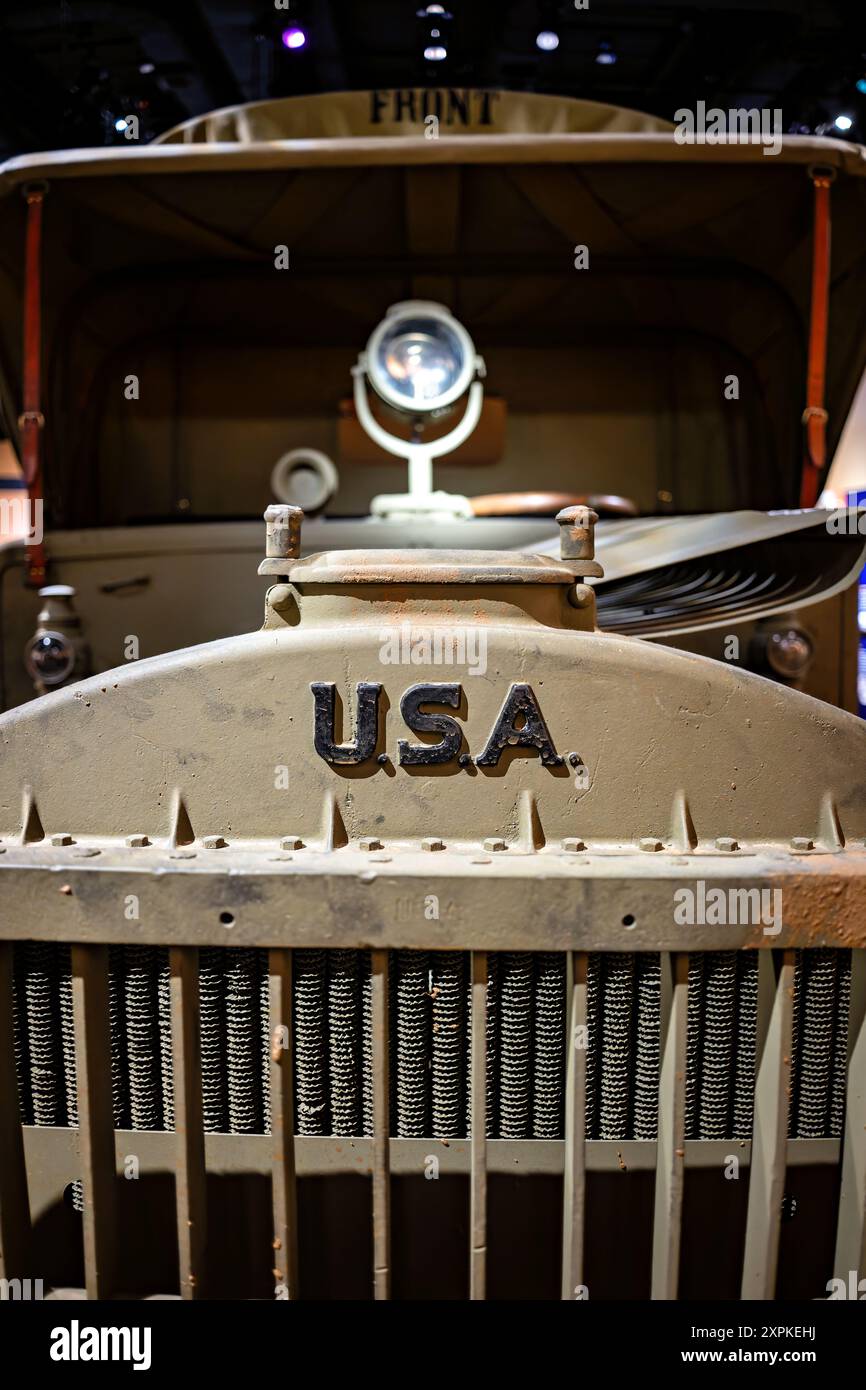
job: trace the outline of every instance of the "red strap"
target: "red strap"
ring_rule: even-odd
[[[824,403],[827,353],[831,234],[830,186],[836,174],[833,170],[810,171],[814,186],[813,250],[806,406],[802,418],[805,431],[800,503],[803,508],[816,506],[826,461],[826,427],[828,418]]]
[[[23,347],[23,412],[19,419],[23,471],[31,505],[31,524],[36,525],[37,513],[36,503],[42,500],[41,438],[44,420],[41,410],[41,263],[42,213],[45,185],[25,188],[27,210],[25,261],[25,291]],[[27,583],[37,588],[45,582],[46,566],[44,547],[41,540],[27,546]]]

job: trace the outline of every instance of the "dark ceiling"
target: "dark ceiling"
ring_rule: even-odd
[[[785,130],[818,131],[841,114],[853,120],[847,138],[866,140],[866,7],[863,0],[693,0],[689,3],[601,0],[449,0],[444,17],[425,18],[426,0],[276,0],[267,5],[230,0],[102,0],[63,0],[59,3],[0,1],[0,158],[31,150],[124,143],[116,122],[137,113],[143,142],[190,116],[221,106],[273,96],[343,89],[427,85],[500,87],[558,93],[611,102],[671,118],[676,109],[703,99],[708,105],[781,107]],[[304,46],[290,51],[280,37],[291,26],[305,31]],[[540,30],[556,33],[559,46],[545,53],[535,43]],[[424,46],[447,50],[444,61],[425,61]]]

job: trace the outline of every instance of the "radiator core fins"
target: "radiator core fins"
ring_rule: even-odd
[[[469,1072],[472,1026],[469,952],[396,950],[389,954],[391,1134],[400,1138],[461,1139],[471,1134]],[[486,1080],[487,1136],[492,1139],[562,1139],[564,1133],[568,957],[566,952],[488,952]],[[371,1136],[373,1127],[371,955],[367,950],[296,949],[293,953],[295,1131],[302,1136]],[[599,1141],[653,1140],[657,1131],[662,958],[656,953],[590,953],[587,976],[586,1136]],[[751,1137],[756,1061],[759,952],[697,951],[689,955],[685,1119],[687,1140],[744,1139]],[[203,1122],[206,1133],[264,1134],[270,1127],[270,1034],[268,952],[247,948],[203,948],[199,954],[199,1010]],[[113,1122],[116,1129],[171,1130],[174,1122],[170,973],[166,948],[114,945],[107,952]],[[15,945],[12,1006],[19,1107],[24,1124],[78,1126],[70,948],[61,943],[22,942]],[[789,1131],[791,1138],[838,1138],[842,1135],[846,1082],[851,951],[815,949],[796,953]],[[72,1186],[72,1203],[81,1208],[80,1182]]]

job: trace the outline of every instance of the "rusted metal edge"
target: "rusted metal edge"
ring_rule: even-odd
[[[826,869],[798,865],[787,872],[749,872],[744,859],[736,875],[717,872],[714,861],[693,864],[690,873],[634,877],[632,858],[622,858],[618,873],[542,875],[536,867],[541,856],[516,858],[520,870],[501,873],[495,865],[501,854],[454,875],[439,871],[438,855],[427,855],[428,866],[402,870],[395,862],[381,863],[367,855],[365,868],[341,873],[336,854],[321,857],[321,869],[314,873],[222,872],[99,869],[89,859],[74,868],[0,867],[0,939],[236,946],[407,949],[668,951],[866,946],[866,857],[859,855],[856,872],[841,869],[842,856],[825,856]],[[677,894],[692,893],[700,917],[700,895],[716,889],[724,894],[728,924],[677,922]],[[440,897],[440,919],[433,926],[424,915],[424,900],[431,891]],[[754,893],[766,893],[767,912],[755,922]],[[129,921],[126,909],[130,892],[138,897],[138,919]],[[774,920],[775,890],[781,892],[779,918]]]

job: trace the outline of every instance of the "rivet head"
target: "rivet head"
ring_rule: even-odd
[[[427,837],[421,840],[421,846],[422,850],[434,852],[444,850],[444,843],[441,839],[434,837]]]
[[[497,837],[489,837],[483,840],[483,849],[488,852],[499,852],[507,850],[507,844],[504,839]]]
[[[364,852],[379,851],[383,849],[383,844],[381,840],[376,837],[362,837],[359,842],[359,849]]]
[[[717,837],[715,841],[715,848],[720,851],[725,852],[735,852],[740,848],[739,843],[734,837]]]
[[[642,852],[658,852],[663,849],[663,845],[661,841],[653,837],[642,837],[639,842],[639,847]]]
[[[562,848],[565,852],[572,853],[582,852],[586,850],[586,844],[582,839],[574,837],[569,837],[562,840]]]
[[[805,837],[793,837],[790,846],[793,851],[798,852],[810,851],[814,849],[814,842],[811,838]]]
[[[280,839],[280,849],[286,851],[293,851],[303,848],[303,842],[300,838],[293,836],[287,836]]]
[[[127,847],[134,848],[146,847],[149,843],[148,837],[144,834],[132,834],[127,836],[125,842]]]
[[[50,836],[50,842],[53,847],[61,847],[68,846],[74,843],[72,835],[67,833],[60,833]]]
[[[214,850],[227,847],[227,841],[220,835],[210,835],[204,837],[202,843],[204,848],[208,850]]]

